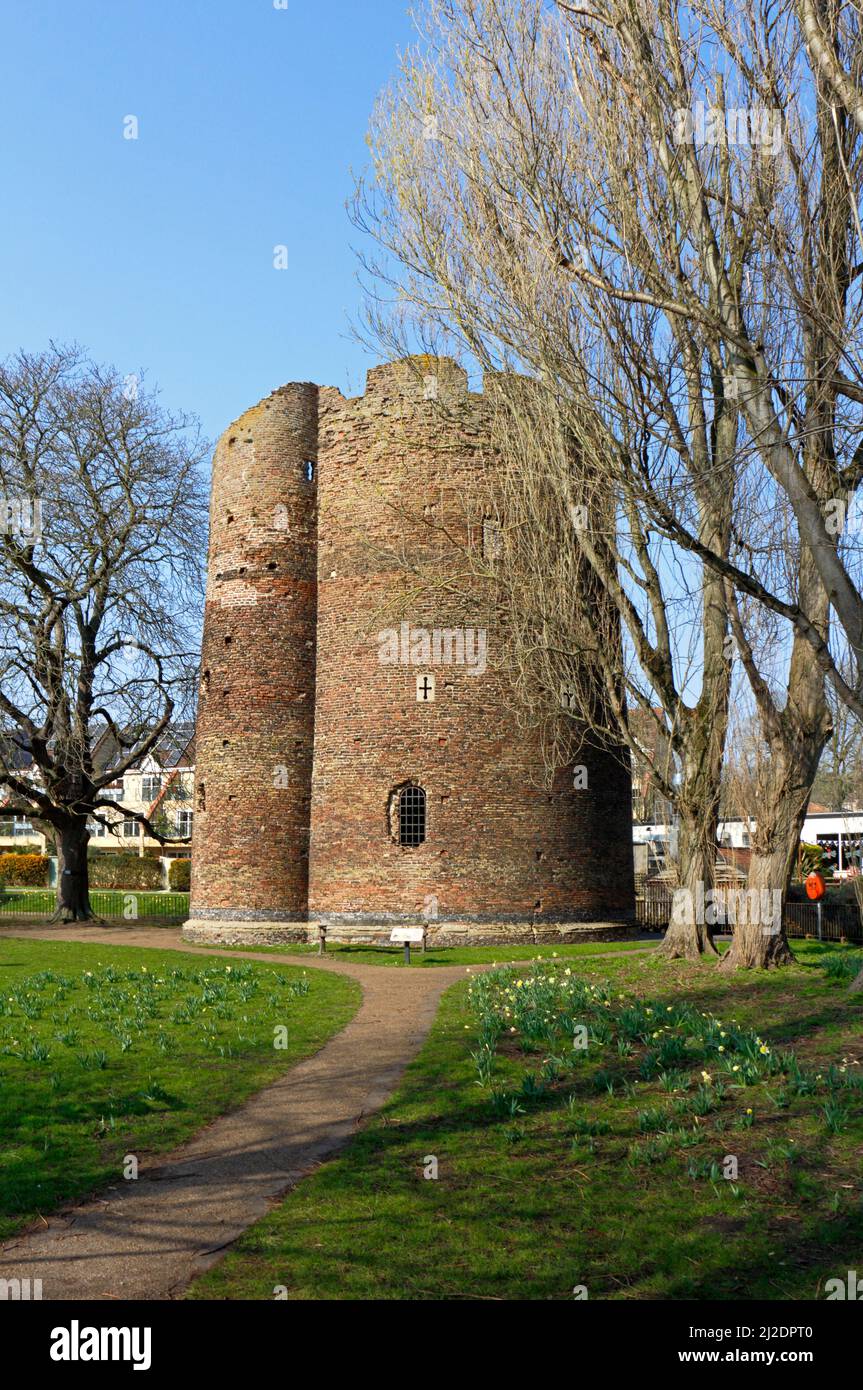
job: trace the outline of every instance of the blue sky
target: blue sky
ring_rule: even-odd
[[[288,380],[316,380],[357,394],[371,360],[350,337],[349,318],[361,305],[353,248],[360,241],[344,210],[354,171],[366,163],[365,131],[376,94],[394,73],[398,50],[413,38],[406,0],[289,0],[286,11],[265,0],[5,0],[2,17],[4,59],[0,103],[4,214],[0,222],[0,355],[75,339],[96,358],[159,383],[166,405],[196,412],[213,438],[243,409]],[[288,270],[273,269],[275,245],[288,247]],[[124,139],[125,117],[138,117],[138,140]]]

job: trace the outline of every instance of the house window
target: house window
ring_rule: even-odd
[[[142,776],[141,793],[141,800],[146,803],[154,801],[159,795],[161,791],[161,776]]]
[[[139,832],[139,822],[132,820],[123,820],[122,833],[124,838],[134,838],[138,836]]]
[[[398,804],[398,843],[403,846],[417,847],[426,841],[426,794],[423,788],[412,784],[401,789]]]
[[[176,821],[178,834],[184,836],[191,836],[193,823],[193,814],[192,810],[182,809],[177,811]]]

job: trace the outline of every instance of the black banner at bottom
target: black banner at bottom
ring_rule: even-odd
[[[429,1379],[439,1365],[443,1375],[464,1369],[465,1351],[488,1375],[500,1361],[509,1376],[513,1352],[537,1356],[535,1371],[540,1375],[550,1356],[573,1357],[572,1375],[601,1359],[603,1376],[622,1371],[699,1372],[705,1367],[757,1368],[764,1374],[800,1367],[820,1374],[853,1365],[860,1338],[859,1310],[838,1297],[821,1303],[590,1301],[518,1303],[515,1324],[512,1305],[492,1300],[454,1301],[445,1304],[252,1302],[96,1302],[85,1304],[7,1302],[0,1304],[0,1319],[6,1356],[16,1355],[16,1374],[32,1374],[62,1384],[71,1376],[93,1379],[105,1371],[145,1375],[252,1374],[257,1378],[279,1368],[290,1376],[316,1374],[308,1362],[320,1361],[319,1374],[357,1373],[359,1356],[371,1357],[380,1372],[391,1361],[393,1344],[405,1340],[400,1377]]]

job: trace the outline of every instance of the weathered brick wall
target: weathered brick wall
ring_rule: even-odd
[[[309,913],[333,924],[411,920],[435,912],[442,922],[530,923],[625,919],[633,905],[629,775],[623,764],[605,754],[584,752],[589,787],[576,791],[567,772],[551,790],[544,783],[538,742],[518,729],[506,678],[492,668],[500,635],[478,605],[440,586],[448,570],[435,554],[441,546],[452,553],[438,527],[463,535],[473,494],[483,486],[489,407],[483,395],[467,393],[466,377],[453,363],[394,364],[371,372],[365,396],[349,402],[331,388],[320,391],[318,659]],[[406,621],[412,629],[486,628],[488,669],[478,675],[459,665],[383,665],[376,634]],[[393,790],[409,780],[424,786],[428,797],[427,843],[407,849],[394,841],[387,812]],[[437,678],[435,703],[417,703],[416,677],[427,672]],[[437,400],[424,399],[429,378],[436,378]]]
[[[223,436],[214,455],[208,583],[197,738],[197,799],[194,829],[191,917],[303,921],[307,913],[310,794],[314,728],[316,600],[316,481],[306,479],[304,465],[317,457],[317,387],[295,383],[276,392],[243,415]]]
[[[465,374],[452,363],[430,358],[371,371],[365,396],[348,402],[335,389],[292,384],[258,404],[225,432],[214,458],[211,543],[198,736],[198,781],[190,933],[231,932],[230,922],[249,922],[244,938],[304,939],[306,920],[323,920],[348,932],[425,915],[440,940],[499,940],[506,931],[531,940],[558,938],[554,923],[624,921],[633,909],[629,774],[622,761],[584,750],[589,786],[576,791],[568,771],[547,787],[537,739],[518,729],[507,679],[494,665],[502,644],[496,623],[465,590],[448,586],[453,548],[446,536],[461,538],[482,513],[481,494],[494,483],[488,456],[489,402],[482,394],[468,393]],[[378,634],[406,622],[411,628],[486,631],[486,670],[473,674],[465,664],[382,664]],[[391,815],[393,791],[410,780],[424,787],[428,798],[427,842],[412,849],[397,844]],[[417,677],[435,676],[435,702],[417,702]],[[307,460],[319,461],[314,484],[302,472]],[[425,399],[432,381],[438,399]]]

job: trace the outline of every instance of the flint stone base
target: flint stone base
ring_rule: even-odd
[[[191,918],[183,925],[182,940],[192,943],[218,945],[244,945],[317,944],[319,940],[319,925],[327,925],[326,939],[328,943],[349,944],[389,945],[392,925],[340,923],[332,920],[325,922],[303,922],[220,920]],[[433,922],[427,924],[427,942],[430,947],[572,944],[583,942],[612,942],[635,939],[637,932],[636,924],[627,922],[598,921],[548,924]]]

